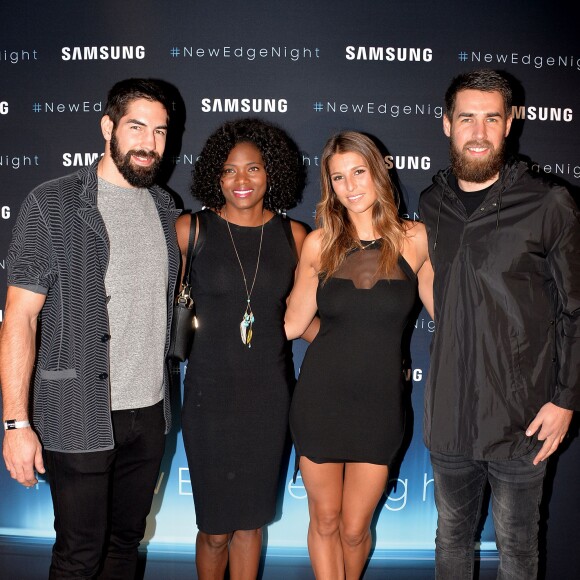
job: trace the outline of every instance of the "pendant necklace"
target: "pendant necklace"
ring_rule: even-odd
[[[248,290],[247,280],[245,274],[234,240],[225,209],[224,210],[224,215],[228,230],[241,271],[244,282],[247,300],[247,303],[240,326],[240,332],[242,343],[250,348],[253,335],[253,324],[255,319],[251,306],[251,295],[253,291],[259,267],[264,229],[264,211],[262,211],[262,222],[260,240],[257,262],[251,288]]]

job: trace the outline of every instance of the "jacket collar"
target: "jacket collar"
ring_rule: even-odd
[[[485,202],[495,202],[496,208],[496,230],[499,229],[500,219],[500,214],[502,203],[502,195],[505,190],[518,180],[521,175],[527,170],[526,164],[511,157],[504,165],[500,172],[499,178],[492,186],[485,198]],[[439,234],[439,229],[443,200],[445,196],[451,199],[457,199],[457,196],[449,184],[448,178],[451,172],[451,166],[435,174],[433,181],[440,189],[433,249],[436,251]]]
[[[509,187],[528,169],[525,163],[514,158],[509,158],[502,168],[498,180],[492,186],[485,200],[490,200],[494,197],[499,197],[503,191]],[[442,194],[452,198],[457,198],[457,196],[449,184],[449,177],[452,171],[451,166],[438,172],[433,178],[434,183],[443,189]]]
[[[77,177],[81,184],[80,196],[88,206],[97,208],[97,198],[98,186],[97,167],[99,158],[89,166],[81,168],[77,173]],[[166,209],[171,207],[172,201],[171,197],[164,189],[155,184],[148,188],[157,207],[161,209]]]

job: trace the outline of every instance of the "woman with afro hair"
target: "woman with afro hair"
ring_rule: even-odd
[[[194,233],[194,256],[190,277],[198,324],[185,378],[182,426],[199,531],[196,542],[196,565],[199,579],[222,578],[228,565],[231,579],[249,579],[257,577],[262,541],[262,527],[274,519],[287,431],[287,420],[294,370],[283,324],[286,301],[293,285],[295,268],[307,230],[302,224],[284,217],[281,213],[297,204],[301,192],[303,169],[299,153],[284,131],[257,118],[228,121],[210,136],[194,166],[191,193],[206,209],[177,219],[177,234],[183,260],[185,264],[190,230]]]

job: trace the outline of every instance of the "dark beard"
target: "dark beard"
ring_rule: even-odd
[[[505,139],[501,144],[500,148],[496,150],[490,142],[484,140],[480,142],[473,141],[467,142],[462,151],[458,151],[452,138],[450,141],[450,157],[452,170],[457,179],[467,182],[474,183],[483,183],[489,181],[497,175],[503,166],[505,154]],[[473,147],[480,146],[487,147],[490,151],[489,156],[485,160],[468,159],[464,151],[467,147]]]
[[[134,187],[141,188],[147,188],[153,185],[161,164],[161,158],[155,151],[131,150],[124,155],[120,151],[114,131],[110,141],[110,150],[111,156],[117,168],[127,182]],[[146,156],[154,159],[154,163],[148,167],[140,167],[132,164],[131,159],[132,154],[142,157]]]

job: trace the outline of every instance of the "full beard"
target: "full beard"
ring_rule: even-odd
[[[475,183],[484,183],[494,178],[499,172],[504,164],[505,150],[505,141],[503,141],[497,151],[489,141],[471,141],[465,144],[462,150],[458,150],[452,138],[450,141],[450,157],[452,170],[457,179],[468,182]],[[489,155],[483,159],[468,158],[467,147],[485,147],[489,149]]]
[[[160,168],[161,162],[161,158],[155,151],[135,150],[130,150],[124,155],[120,150],[114,131],[110,141],[110,150],[111,156],[117,168],[126,181],[134,187],[141,188],[147,188],[153,185]],[[148,167],[135,166],[130,159],[132,155],[151,158],[155,161]]]

